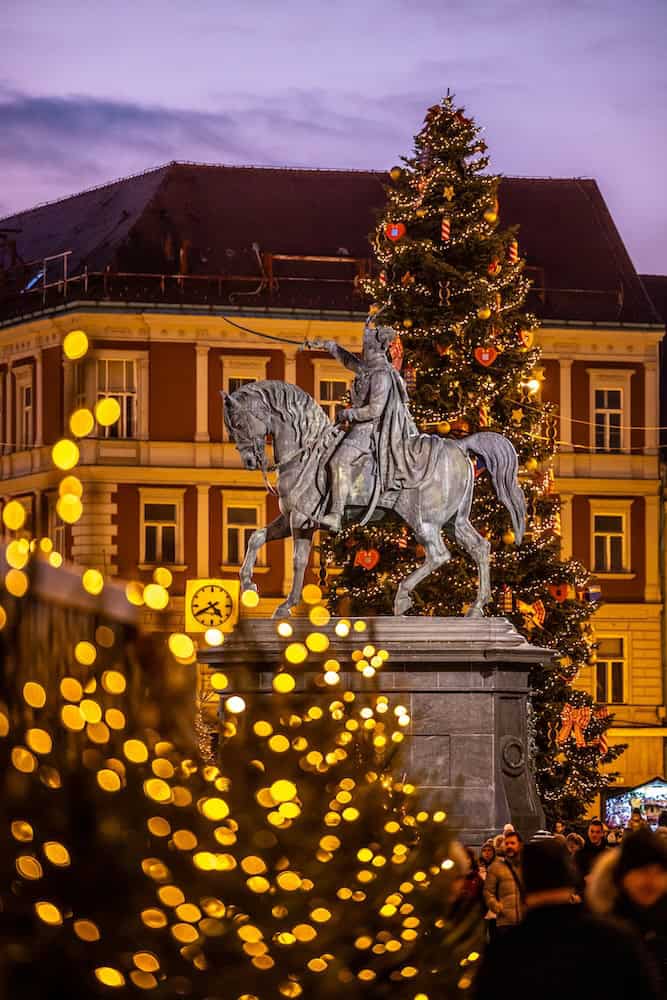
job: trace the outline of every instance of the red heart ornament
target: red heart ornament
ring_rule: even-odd
[[[371,570],[379,563],[380,555],[377,549],[373,548],[369,550],[359,550],[356,554],[354,561],[354,566],[360,566],[366,570]]]
[[[568,583],[561,583],[559,584],[552,584],[548,586],[549,594],[559,603],[565,602],[569,595],[570,587]]]
[[[498,356],[498,350],[494,347],[490,346],[488,347],[479,347],[475,349],[474,354],[475,359],[481,364],[486,367],[491,366]]]
[[[391,241],[395,242],[401,239],[406,234],[406,226],[402,223],[388,223],[385,227],[385,234]]]

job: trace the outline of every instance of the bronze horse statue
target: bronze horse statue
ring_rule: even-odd
[[[251,580],[258,550],[267,542],[292,536],[294,540],[294,574],[290,593],[272,617],[284,617],[299,603],[314,532],[326,515],[329,492],[327,463],[344,438],[344,430],[332,424],[317,402],[300,387],[279,381],[259,381],[243,386],[230,395],[223,393],[224,421],[247,469],[277,470],[280,515],[266,527],[256,530],[250,537],[240,573],[242,589],[257,589]],[[378,519],[392,509],[408,524],[425,551],[424,562],[398,585],[393,608],[395,616],[404,614],[412,605],[411,593],[419,583],[452,557],[442,538],[442,527],[453,518],[455,539],[474,560],[478,571],[478,590],[467,616],[482,616],[491,596],[489,563],[490,543],[476,531],[469,519],[475,479],[470,453],[482,456],[499,499],[509,512],[517,543],[523,538],[526,509],[525,498],[518,481],[518,459],[512,443],[499,433],[483,431],[458,440],[419,434],[434,452],[427,477],[417,485],[407,488],[400,483],[391,484],[376,500],[373,518]],[[376,477],[373,459],[370,455],[361,474],[355,476],[345,510],[346,522],[359,522],[376,492]],[[273,439],[274,464],[269,466],[265,450],[267,434]]]

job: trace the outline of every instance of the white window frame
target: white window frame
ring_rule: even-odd
[[[257,515],[256,528],[263,528],[267,523],[266,500],[266,494],[260,491],[252,490],[228,490],[223,488],[221,496],[222,500],[222,561],[220,569],[224,572],[236,572],[242,563],[231,563],[229,559],[229,552],[227,532],[229,527],[233,527],[229,522],[229,508],[243,508],[255,510]],[[255,570],[261,572],[268,572],[269,568],[267,564],[267,549],[266,544],[258,553]]]
[[[589,525],[590,543],[590,556],[589,565],[595,576],[604,579],[627,579],[635,576],[631,569],[631,515],[633,499],[608,499],[589,499],[590,517]],[[620,516],[622,520],[622,559],[623,569],[619,571],[606,571],[595,569],[595,516]]]
[[[65,366],[65,399],[70,401],[70,410],[83,406],[93,409],[98,400],[98,361],[131,361],[135,363],[136,393],[135,434],[131,437],[111,438],[107,440],[122,441],[147,440],[149,435],[149,358],[148,351],[113,349],[100,349],[89,351],[85,358],[77,362],[68,362]],[[74,370],[76,365],[82,366],[84,374],[84,386],[83,393],[75,395],[75,379]],[[95,436],[106,439],[105,428],[99,427],[95,429]]]
[[[187,568],[184,564],[184,502],[185,488],[149,488],[139,487],[140,515],[140,555],[139,570],[152,569],[158,566],[165,566],[171,569],[183,570]],[[172,504],[176,506],[175,562],[171,563],[166,563],[159,559],[155,562],[146,562],[146,542],[145,531],[146,527],[145,512],[145,505],[150,503],[163,504]]]
[[[596,641],[601,641],[607,639],[620,640],[622,648],[622,654],[620,658],[613,659],[604,657],[600,659],[600,654],[596,653],[597,659],[593,667],[593,698],[597,703],[607,705],[627,705],[629,701],[629,695],[628,680],[629,676],[628,665],[628,638],[624,635],[605,633],[600,634],[596,632],[595,637]],[[606,682],[607,694],[611,696],[612,688],[612,664],[622,662],[622,690],[623,698],[619,703],[609,700],[599,701],[597,697],[597,674],[598,668],[602,663],[606,664]]]
[[[236,355],[222,355],[221,357],[222,371],[222,384],[223,390],[226,394],[230,394],[230,380],[235,379],[242,379],[250,381],[266,381],[268,364],[271,359],[269,355],[250,355],[246,356]],[[230,437],[223,420],[223,441],[229,441]]]
[[[34,447],[35,435],[35,409],[33,365],[27,364],[13,369],[15,393],[14,419],[15,437],[15,451],[27,451]],[[28,409],[29,417],[29,430],[24,441],[24,411],[23,396],[28,388],[31,393],[31,401]]]
[[[591,453],[600,454],[616,454],[606,449],[597,451],[595,441],[595,415],[596,411],[595,400],[596,390],[621,390],[621,442],[620,453],[628,453],[631,449],[631,379],[636,369],[606,369],[590,368],[586,370],[589,377],[589,400],[590,430],[589,441]]]
[[[322,401],[320,394],[320,381],[334,381],[346,383],[346,391],[349,391],[354,378],[354,374],[333,359],[318,359],[316,358],[312,360],[314,383],[314,397],[319,406],[330,405],[330,401]]]

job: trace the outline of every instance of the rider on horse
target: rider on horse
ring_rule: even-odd
[[[340,347],[335,341],[311,342],[308,346],[324,348],[337,360],[357,374],[351,390],[351,407],[340,412],[335,420],[351,426],[329,461],[331,500],[329,512],[320,518],[320,523],[334,532],[340,531],[343,515],[357,478],[363,479],[364,468],[370,455],[375,459],[374,489],[361,524],[367,524],[383,494],[389,491],[418,485],[430,470],[432,463],[432,440],[419,434],[408,407],[408,399],[404,381],[387,358],[387,348],[397,334],[390,328],[373,326],[367,321],[364,331],[362,356],[358,356]]]

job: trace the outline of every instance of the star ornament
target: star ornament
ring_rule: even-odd
[[[522,422],[523,416],[523,409],[520,407],[511,410],[511,415],[513,422],[518,424]]]

